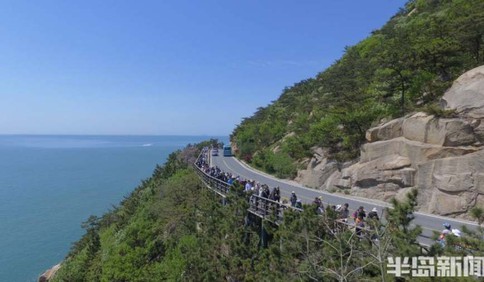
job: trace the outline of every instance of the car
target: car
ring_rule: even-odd
[[[216,148],[212,149],[212,156],[218,156],[218,150],[219,149]]]

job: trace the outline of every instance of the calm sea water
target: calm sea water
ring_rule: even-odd
[[[0,136],[0,281],[36,281],[40,273],[61,261],[69,250],[72,243],[80,238],[83,232],[79,225],[91,215],[101,215],[117,204],[144,179],[151,175],[156,164],[163,164],[168,154],[187,145],[205,140],[210,137],[170,136]],[[227,138],[218,138],[227,143]]]

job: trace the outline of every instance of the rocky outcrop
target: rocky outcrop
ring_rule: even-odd
[[[399,137],[403,135],[402,127],[404,119],[400,117],[400,119],[393,120],[382,125],[371,129],[366,132],[366,139],[371,142],[373,142],[383,140],[388,140],[390,139]]]
[[[368,130],[366,136],[368,143],[362,146],[359,161],[341,168],[326,158],[323,149],[317,149],[306,170],[299,172],[297,180],[305,185],[322,189],[345,189],[354,195],[387,201],[393,198],[402,199],[407,192],[414,188],[419,189],[419,210],[441,215],[466,217],[466,213],[475,205],[484,205],[484,66],[472,70],[461,76],[445,94],[442,100],[443,109],[453,109],[457,114],[457,118],[440,118],[420,112],[387,122]]]
[[[313,148],[313,157],[309,161],[306,170],[300,170],[295,180],[299,182],[308,187],[317,188],[329,178],[333,173],[337,171],[337,166],[336,162],[330,160],[326,157],[327,153],[321,148]]]
[[[445,109],[455,109],[457,113],[463,117],[474,118],[481,119],[484,115],[484,66],[481,66],[467,72],[461,76],[454,82],[452,86],[445,94],[442,99],[442,104]]]
[[[422,209],[428,212],[444,215],[461,214],[466,212],[475,205],[479,195],[484,195],[484,149],[480,151],[460,157],[453,157],[434,160],[420,164],[418,169],[419,173],[419,177],[416,185],[421,191],[420,202],[422,203]],[[423,204],[428,202],[428,206]]]
[[[361,149],[360,163],[365,163],[374,160],[382,158],[389,155],[397,155],[409,158],[414,168],[416,168],[416,164],[429,160],[448,157],[459,156],[475,152],[480,149],[471,146],[461,147],[455,147],[441,146],[419,142],[401,137],[389,140],[380,141],[363,145]]]
[[[443,146],[463,146],[475,143],[476,139],[473,133],[473,129],[470,122],[459,118],[445,119],[434,118],[433,116],[429,116],[423,113],[418,113],[405,119],[402,126],[403,136],[407,139],[429,144],[433,144]]]
[[[405,193],[413,187],[419,188],[419,210],[442,215],[458,215],[465,214],[475,205],[479,195],[484,195],[484,182],[479,180],[484,171],[484,152],[479,141],[482,137],[482,130],[480,126],[480,120],[459,118],[439,118],[423,113],[417,113],[395,121],[401,125],[401,136],[395,135],[387,135],[389,139],[378,138],[379,141],[370,141],[362,146],[360,159],[358,163],[350,167],[342,172],[342,178],[347,178],[344,182],[347,187],[341,187],[341,181],[331,184],[335,187],[349,189],[352,194],[386,201],[394,197],[402,198]],[[381,128],[387,128],[392,121],[368,131],[381,132]]]
[[[39,276],[38,282],[47,282],[51,280],[54,276],[56,272],[60,269],[61,265],[60,263],[56,265],[49,269]]]

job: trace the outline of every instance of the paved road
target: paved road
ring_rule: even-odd
[[[266,184],[270,187],[280,186],[282,197],[289,198],[291,191],[295,191],[298,198],[304,203],[311,203],[315,197],[323,196],[323,203],[332,205],[348,203],[351,210],[363,206],[367,212],[376,206],[380,215],[385,207],[390,207],[390,204],[383,202],[337,194],[333,194],[305,187],[291,181],[281,180],[256,170],[242,163],[233,157],[213,156],[211,160],[211,164],[217,166],[224,171],[232,173],[246,179],[252,179],[261,183]],[[446,222],[451,224],[453,228],[463,229],[460,226],[465,225],[471,229],[477,228],[477,224],[472,222],[460,220],[422,213],[415,213],[415,217],[414,224],[419,225],[423,228],[422,236],[419,240],[422,244],[431,245],[433,241],[429,238],[433,235],[433,230],[440,233],[443,229],[442,224]]]

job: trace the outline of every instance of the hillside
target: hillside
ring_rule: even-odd
[[[453,217],[470,218],[471,208],[484,205],[484,183],[481,179],[484,168],[480,156],[484,153],[482,131],[484,113],[481,109],[484,96],[484,62],[484,1],[436,0],[432,1],[411,1],[384,26],[356,45],[347,48],[344,56],[314,78],[303,81],[285,89],[279,99],[267,107],[258,109],[254,116],[246,119],[234,130],[230,138],[238,156],[257,168],[283,178],[291,178],[308,187],[386,201],[396,198],[401,199],[413,188],[419,189],[418,211]]]
[[[220,196],[214,193],[201,183],[191,166],[203,146],[210,145],[206,142],[171,154],[166,164],[156,169],[152,177],[146,180],[118,206],[101,217],[92,216],[82,225],[87,232],[79,241],[74,243],[70,252],[62,263],[54,267],[55,275],[49,281],[307,281],[393,281],[394,277],[386,261],[387,256],[452,255],[461,256],[471,254],[477,256],[484,254],[483,229],[473,232],[464,230],[465,238],[448,237],[444,248],[437,244],[424,251],[417,242],[417,237],[423,229],[412,225],[412,213],[416,204],[417,190],[413,190],[403,202],[392,201],[394,209],[386,211],[386,225],[374,219],[364,221],[368,229],[358,235],[353,229],[336,224],[338,214],[328,205],[323,216],[318,215],[311,205],[304,206],[304,212],[284,211],[284,220],[278,227],[268,220],[263,221],[247,212],[249,195],[238,182],[233,184],[227,195],[227,205],[223,205]],[[484,220],[483,209],[474,211],[480,222]],[[438,281],[455,281],[455,278],[442,279]],[[467,248],[455,248],[456,244]]]
[[[401,117],[411,112],[422,111],[432,114],[446,115],[436,104],[455,79],[466,71],[483,64],[484,60],[484,2],[480,0],[419,0],[409,2],[380,29],[375,31],[367,38],[354,46],[347,47],[343,56],[327,69],[313,77],[285,88],[278,100],[266,107],[259,108],[253,116],[245,119],[236,127],[231,136],[232,143],[237,149],[237,156],[254,166],[281,177],[294,178],[298,169],[304,168],[317,150],[323,150],[325,157],[339,168],[347,161],[358,161],[361,145],[365,143],[365,134],[368,129],[381,121]]]

